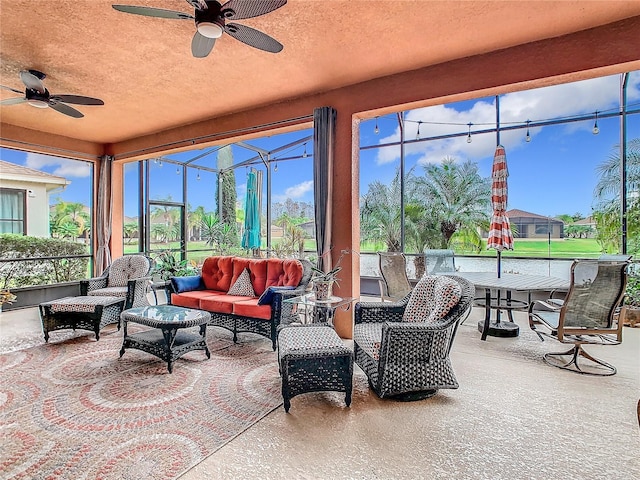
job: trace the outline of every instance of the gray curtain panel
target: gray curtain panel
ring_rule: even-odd
[[[322,107],[314,109],[314,189],[316,236],[318,260],[318,268],[326,272],[332,269],[332,261],[330,253],[332,245],[332,214],[331,201],[333,190],[333,168],[335,144],[335,134],[336,110],[330,107]]]
[[[111,231],[112,220],[111,216],[112,204],[112,190],[111,186],[112,174],[112,165],[113,157],[104,155],[101,159],[96,216],[96,231],[97,246],[96,259],[94,267],[94,274],[99,275],[111,264],[111,256],[109,246]]]

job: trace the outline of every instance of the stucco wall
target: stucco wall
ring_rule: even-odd
[[[46,237],[50,237],[49,224],[49,202],[47,190],[44,184],[3,179],[0,182],[0,187],[26,191],[26,209],[27,229],[26,234],[31,236]]]

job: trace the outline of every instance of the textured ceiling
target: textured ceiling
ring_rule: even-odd
[[[149,18],[114,11],[111,3],[124,3],[176,10],[191,14],[194,10],[186,0],[0,0],[0,84],[20,90],[24,88],[18,76],[21,69],[36,69],[48,74],[44,84],[52,94],[75,94],[102,98],[105,106],[77,106],[86,118],[72,119],[50,109],[40,110],[25,104],[0,106],[0,121],[4,124],[102,144],[119,142],[163,130],[298,97],[302,97],[383,76],[557,36],[640,15],[640,1],[475,1],[289,0],[284,7],[261,17],[237,21],[269,34],[284,45],[282,53],[272,54],[250,47],[225,34],[218,40],[212,53],[205,59],[192,58],[189,46],[196,26],[190,21]],[[0,99],[19,96],[11,91],[0,90]]]

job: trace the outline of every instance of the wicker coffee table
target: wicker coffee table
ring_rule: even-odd
[[[168,363],[168,372],[172,372],[175,360],[187,353],[196,350],[204,350],[208,359],[211,355],[206,342],[206,330],[207,324],[210,320],[210,314],[204,311],[169,305],[157,305],[153,306],[138,307],[123,311],[121,317],[124,333],[124,339],[120,354],[121,358],[124,354],[126,348],[133,348],[152,354]],[[153,328],[137,333],[129,334],[127,328],[128,322],[144,325]],[[199,332],[185,330],[199,325]]]

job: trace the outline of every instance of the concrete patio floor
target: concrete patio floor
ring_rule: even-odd
[[[459,330],[451,355],[460,388],[456,390],[442,390],[431,399],[407,403],[379,399],[369,388],[362,370],[355,369],[353,402],[350,408],[344,406],[344,395],[330,392],[312,393],[295,397],[288,415],[281,406],[182,476],[181,480],[208,479],[507,479],[636,479],[640,470],[640,431],[636,410],[640,394],[640,328],[625,327],[623,344],[616,346],[586,347],[590,353],[615,365],[619,372],[613,377],[594,377],[575,374],[546,365],[541,358],[544,352],[566,350],[567,346],[548,340],[542,343],[528,328],[525,314],[516,312],[516,320],[522,328],[518,338],[491,338],[482,343],[476,325],[484,312],[476,308]],[[0,313],[0,352],[43,343],[37,308]],[[53,333],[52,341],[60,341],[73,335],[92,335],[88,332],[61,331]],[[229,335],[225,330],[218,329],[220,335]]]

